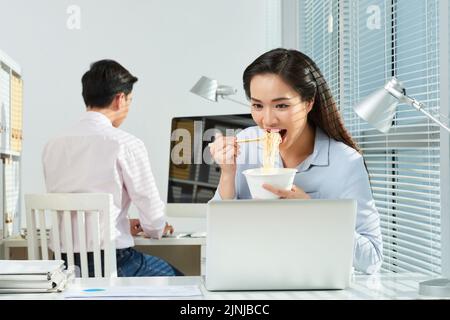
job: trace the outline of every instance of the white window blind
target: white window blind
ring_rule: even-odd
[[[306,54],[313,58],[316,62],[320,62],[319,67],[324,74],[335,98],[338,103],[340,99],[339,80],[339,40],[336,36],[339,32],[339,5],[338,0],[332,0],[318,1],[308,0],[304,2],[305,31],[301,33],[304,44],[307,49]]]
[[[393,272],[413,271],[433,275],[441,274],[440,193],[440,128],[419,112],[408,106],[399,105],[393,128],[386,134],[382,134],[357,117],[352,108],[356,103],[395,76],[402,81],[409,95],[424,103],[433,114],[439,112],[439,31],[438,14],[439,0],[329,0],[323,1],[305,0],[305,10],[302,14],[306,26],[302,50],[314,59],[323,72],[333,91],[347,127],[362,149],[369,172],[373,194],[380,215],[384,249],[383,270]],[[331,33],[323,18],[330,12],[330,8],[336,8],[333,12],[340,28]]]

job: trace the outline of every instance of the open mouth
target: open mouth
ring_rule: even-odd
[[[286,139],[287,134],[287,130],[285,129],[283,129],[279,131],[280,135],[282,139],[281,143],[283,143]]]
[[[282,140],[281,143],[282,143],[286,140],[287,130],[285,129],[273,128],[275,129],[266,129],[267,132],[278,132],[280,135]]]

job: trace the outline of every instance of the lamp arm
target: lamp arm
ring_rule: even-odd
[[[415,99],[408,96],[405,91],[401,86],[397,86],[398,83],[390,81],[384,88],[393,96],[398,99],[400,103],[405,103],[410,105],[427,116],[428,118],[432,120],[443,128],[450,133],[450,128],[439,120],[424,109],[425,105]],[[448,118],[440,114],[440,117],[446,118],[448,123]]]
[[[229,100],[234,102],[245,106],[249,108],[251,107],[249,105],[242,102],[229,97],[230,96],[224,95],[220,95],[220,97],[222,97],[224,99]]]
[[[406,96],[407,102],[409,104],[424,114],[429,118],[439,125],[443,128],[450,133],[450,128],[443,123],[424,109],[425,105],[413,98]],[[441,116],[445,118],[447,118],[442,115]]]

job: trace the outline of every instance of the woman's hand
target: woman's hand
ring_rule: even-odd
[[[211,156],[221,169],[220,179],[218,189],[219,189],[219,193],[222,199],[233,199],[235,196],[235,177],[237,168],[236,163],[236,158],[239,153],[239,147],[236,141],[236,137],[225,137],[218,133],[215,136],[215,141],[209,144]]]
[[[282,199],[311,199],[309,195],[306,193],[300,188],[294,185],[292,189],[290,190],[285,190],[276,188],[268,184],[263,184],[263,188],[275,194],[281,198]]]
[[[236,137],[232,136],[224,136],[218,133],[215,136],[214,142],[209,144],[210,150],[211,155],[214,160],[220,167],[223,174],[227,174],[234,176],[236,172],[236,158],[239,153],[239,147],[236,141]]]

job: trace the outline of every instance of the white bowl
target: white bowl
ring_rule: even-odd
[[[269,169],[258,168],[254,169],[249,169],[242,172],[246,178],[252,198],[257,199],[277,199],[280,197],[262,187],[263,184],[269,184],[279,189],[287,190],[291,190],[293,186],[293,182],[298,169],[286,168],[277,168]]]

